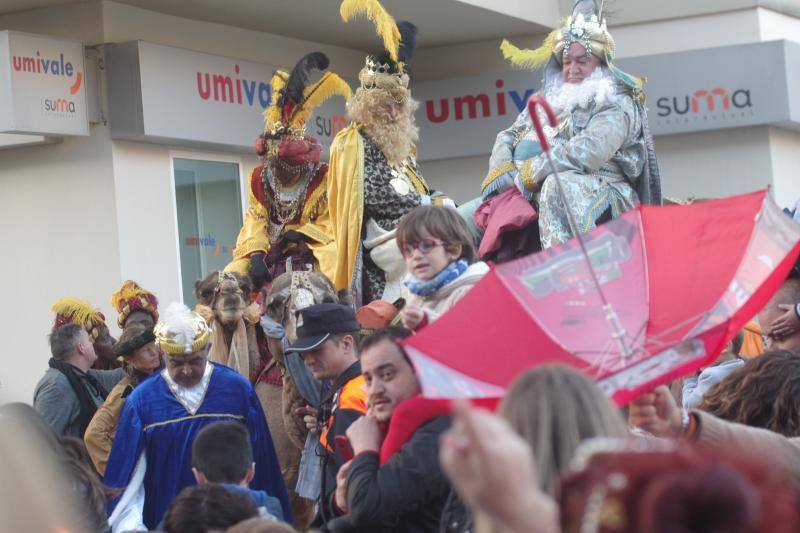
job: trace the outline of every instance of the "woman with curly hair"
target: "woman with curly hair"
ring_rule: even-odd
[[[788,437],[800,437],[800,356],[792,352],[784,350],[767,351],[762,356],[749,360],[739,369],[708,391],[697,408],[725,420],[770,430]]]

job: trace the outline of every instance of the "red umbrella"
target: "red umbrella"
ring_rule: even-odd
[[[418,369],[426,397],[437,398],[498,396],[523,369],[549,363],[562,363],[581,369],[595,378],[603,390],[622,406],[642,391],[693,372],[716,359],[725,346],[766,303],[782,283],[800,253],[800,226],[784,215],[765,190],[754,193],[686,206],[639,206],[582,237],[607,305],[603,303],[576,238],[564,245],[493,268],[456,306],[427,328],[406,340],[405,346]]]

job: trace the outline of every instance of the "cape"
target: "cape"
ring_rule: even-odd
[[[360,262],[362,229],[364,222],[364,173],[365,147],[360,125],[351,123],[348,127],[339,132],[333,140],[330,150],[330,160],[328,174],[328,204],[334,240],[337,244],[336,257],[333,272],[332,280],[337,290],[349,289],[352,285],[354,273]],[[427,185],[422,177],[417,174],[411,166],[406,164],[407,174],[413,178],[415,188],[422,194],[428,194]]]

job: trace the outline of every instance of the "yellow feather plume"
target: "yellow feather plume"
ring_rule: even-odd
[[[560,31],[558,29],[551,32],[545,39],[542,45],[538,48],[534,50],[526,49],[520,49],[505,39],[501,43],[500,48],[505,59],[509,61],[512,65],[518,68],[529,69],[536,69],[545,65],[553,54],[553,49],[557,36]]]
[[[74,323],[83,328],[88,328],[93,325],[99,324],[104,322],[103,317],[99,310],[93,309],[88,301],[70,297],[63,297],[55,302],[50,310],[67,318],[68,318]]]
[[[278,100],[280,97],[280,92],[285,86],[288,80],[289,74],[281,70],[277,70],[270,81],[271,92],[272,96],[270,106],[264,111],[263,115],[266,129],[271,129],[276,123],[281,122],[282,116],[282,111],[277,104]]]
[[[353,18],[363,13],[370,20],[376,25],[376,32],[383,40],[384,47],[393,61],[398,62],[398,54],[401,37],[399,30],[394,19],[377,0],[344,0],[340,7],[340,15],[345,22],[349,22]]]
[[[303,124],[307,121],[314,109],[333,96],[340,95],[347,101],[351,95],[351,89],[348,83],[336,74],[331,72],[326,72],[316,83],[306,88],[304,92],[304,98],[302,104],[297,107],[293,113],[290,122],[294,125],[298,126]]]
[[[148,296],[152,294],[140,286],[135,281],[127,280],[123,284],[117,291],[112,294],[111,299],[111,305],[119,311],[125,302],[126,301],[139,296]]]

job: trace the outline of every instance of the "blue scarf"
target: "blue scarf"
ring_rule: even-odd
[[[466,271],[469,266],[468,262],[462,258],[449,264],[430,280],[419,280],[410,273],[406,275],[404,283],[410,292],[418,296],[425,297],[431,295],[440,289],[458,278]]]

